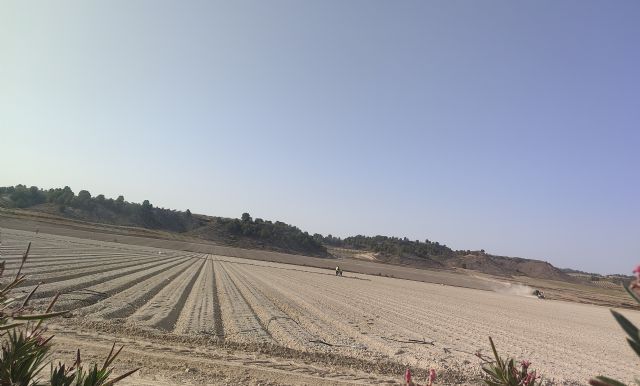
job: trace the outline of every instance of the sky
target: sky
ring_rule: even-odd
[[[309,232],[338,235],[391,235],[438,241],[456,249],[483,249],[494,254],[542,259],[558,266],[603,273],[630,273],[640,257],[640,2],[576,0],[502,1],[180,1],[5,1],[0,2],[0,186],[23,184],[47,188],[68,186],[138,202],[148,199],[155,205],[217,216],[238,217],[245,211],[255,217],[285,221]]]

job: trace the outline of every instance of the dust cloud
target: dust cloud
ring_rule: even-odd
[[[491,289],[495,292],[508,295],[514,296],[518,296],[536,298],[533,294],[534,289],[527,285],[516,283],[496,283],[496,285]]]

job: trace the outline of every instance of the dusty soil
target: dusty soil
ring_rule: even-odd
[[[635,309],[636,305],[632,303],[621,287],[607,287],[554,280],[535,279],[524,276],[508,277],[496,277],[471,270],[457,268],[451,269],[437,269],[426,267],[421,267],[413,262],[409,265],[381,263],[373,256],[352,256],[352,253],[337,253],[338,258],[321,258],[258,250],[245,249],[218,245],[214,243],[192,238],[178,234],[139,228],[134,228],[90,223],[50,217],[39,213],[25,213],[0,208],[0,227],[32,231],[39,230],[45,233],[63,236],[71,236],[91,240],[108,241],[137,246],[145,246],[217,255],[229,256],[321,268],[334,269],[337,264],[345,271],[447,285],[495,291],[495,281],[506,282],[520,282],[543,290],[548,299],[573,301],[582,303]]]
[[[473,288],[491,290],[489,283],[485,280],[451,270],[436,270],[417,269],[413,267],[393,265],[347,258],[322,258],[266,251],[223,246],[201,240],[181,236],[177,234],[161,232],[146,229],[119,227],[106,225],[77,222],[70,223],[66,220],[61,223],[59,219],[49,219],[38,217],[26,220],[22,214],[18,217],[8,215],[0,209],[0,227],[22,230],[33,232],[37,230],[41,232],[55,235],[76,237],[89,240],[106,241],[137,246],[144,246],[216,255],[228,256],[321,268],[334,269],[338,264],[345,271],[405,279]]]
[[[66,323],[51,326],[50,332],[55,333],[55,360],[71,362],[75,356],[75,349],[79,347],[84,362],[102,362],[114,341],[125,346],[116,364],[114,374],[118,375],[132,369],[141,368],[133,376],[123,381],[123,385],[290,385],[298,384],[321,385],[368,384],[398,384],[398,377],[394,374],[402,369],[388,365],[381,370],[389,375],[380,374],[379,365],[349,358],[336,358],[329,356],[316,356],[308,353],[286,350],[280,347],[264,345],[239,345],[164,333],[155,333],[133,328],[123,328],[116,323]]]
[[[52,293],[63,291],[59,307],[73,310],[69,317],[51,326],[59,346],[56,356],[69,359],[77,345],[90,359],[104,356],[114,339],[127,345],[117,370],[144,367],[129,382],[135,384],[375,384],[399,382],[406,364],[423,372],[433,367],[440,375],[440,384],[478,384],[479,362],[475,352],[488,353],[487,336],[492,336],[502,353],[533,361],[533,366],[557,384],[583,384],[593,375],[603,374],[629,381],[633,378],[636,359],[607,308],[564,301],[543,301],[512,291],[491,291],[348,272],[338,278],[329,269],[241,258],[215,253],[160,248],[48,234],[41,227],[39,233],[1,228],[3,257],[7,262],[7,276],[14,272],[27,242],[34,242],[27,270],[31,281],[21,290],[28,291],[36,282],[45,280],[34,303],[44,305]],[[456,285],[470,283],[487,289],[503,288],[507,285],[489,276],[423,270],[420,277]],[[355,261],[353,266],[364,271],[372,268],[370,261]],[[633,321],[640,322],[640,312],[623,310]],[[398,275],[405,273],[406,267],[387,267]],[[236,250],[236,254],[262,252]],[[293,254],[278,257],[290,259]]]

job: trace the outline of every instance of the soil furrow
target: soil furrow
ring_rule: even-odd
[[[214,281],[213,264],[211,258],[209,257],[199,275],[193,289],[187,299],[180,315],[175,325],[173,332],[179,334],[187,334],[191,333],[202,334],[215,334],[216,329],[215,325],[214,306],[214,294],[216,290]]]
[[[131,315],[163,289],[165,285],[195,264],[200,262],[200,259],[190,258],[187,261],[167,270],[159,272],[146,280],[139,282],[91,307],[86,307],[82,312],[86,314],[90,312],[92,317],[100,317],[105,319],[116,318],[125,318]]]
[[[253,310],[239,290],[222,263],[216,263],[214,269],[218,283],[221,283],[219,296],[221,311],[225,333],[225,339],[229,339],[241,342],[246,341],[268,343],[274,343],[270,335],[266,330]]]
[[[178,276],[173,279],[152,298],[128,318],[135,322],[155,327],[162,330],[173,330],[176,322],[185,302],[191,291],[195,282],[207,261],[201,259],[201,262],[190,267]]]

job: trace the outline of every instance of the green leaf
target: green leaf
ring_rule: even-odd
[[[625,317],[621,314],[611,309],[611,312],[616,320],[620,325],[623,329],[633,341],[640,344],[640,340],[639,329]]]
[[[631,347],[636,353],[639,357],[640,355],[640,344],[629,339],[627,339],[627,341]]]
[[[124,374],[119,376],[112,380],[106,383],[104,386],[110,386],[131,375],[137,371],[141,369],[140,368],[136,368],[136,369],[130,371]]]
[[[9,324],[0,326],[0,331],[5,330],[9,330],[22,325],[24,323],[13,323]]]
[[[18,320],[41,320],[63,315],[68,313],[70,311],[59,311],[61,312],[46,313],[40,314],[36,314],[22,315],[13,317],[13,319]]]
[[[629,287],[630,286],[623,285],[624,288],[627,292],[636,302],[640,303],[640,297],[633,292]]]
[[[23,308],[27,306],[28,304],[28,303],[39,287],[41,285],[39,284],[37,285],[36,285],[28,295],[24,301],[23,300],[22,306]]]
[[[607,386],[627,386],[626,384],[605,376],[599,376],[595,378],[597,379],[596,380]],[[599,386],[601,384],[595,383]]]
[[[20,276],[21,272],[28,257],[30,250],[31,246],[31,242],[28,243],[27,249],[23,255],[23,256],[20,267],[19,268],[16,274],[15,279],[16,281]]]

